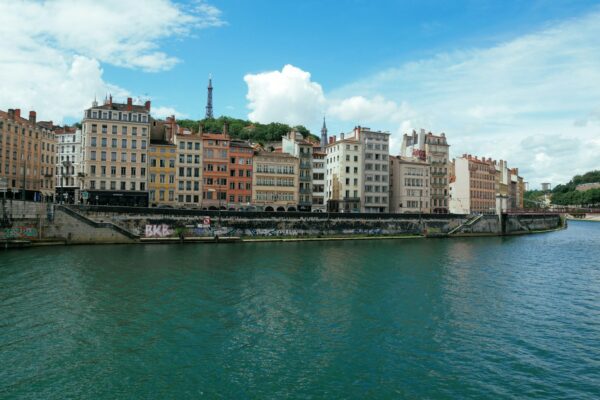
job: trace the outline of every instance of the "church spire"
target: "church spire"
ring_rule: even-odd
[[[213,76],[209,75],[209,79],[208,86],[207,91],[208,89],[207,100],[206,111],[205,118],[213,118],[213,114],[212,95],[213,88],[212,85],[212,77]]]
[[[327,133],[328,131],[326,126],[325,115],[323,118],[323,125],[321,131],[321,149],[324,151],[327,144],[327,137],[328,139]]]

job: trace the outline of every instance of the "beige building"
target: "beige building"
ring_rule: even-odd
[[[326,211],[325,194],[325,182],[326,167],[325,169],[326,152],[322,150],[320,144],[318,145],[314,145],[313,149],[312,188],[312,211],[318,211],[322,212]]]
[[[311,211],[313,201],[312,196],[313,192],[312,185],[313,151],[313,144],[305,139],[298,131],[293,130],[282,138],[282,152],[290,154],[299,159],[299,192],[298,211]]]
[[[449,146],[445,134],[435,135],[422,129],[417,133],[414,129],[411,135],[404,134],[401,151],[401,156],[416,157],[430,164],[430,184],[431,202],[430,206],[433,213],[446,213],[449,211],[450,193],[450,171]]]
[[[392,156],[390,160],[390,212],[395,213],[430,213],[430,165],[426,162],[417,158],[412,157]]]
[[[198,133],[193,133],[189,131],[183,131],[175,135],[174,140],[177,150],[177,160],[176,164],[177,174],[176,181],[177,185],[176,194],[176,202],[179,207],[200,207],[202,203],[202,195],[203,187],[202,183],[203,175],[202,145],[203,137]]]
[[[36,122],[36,111],[30,111],[28,119],[21,117],[21,109],[9,109],[8,112],[0,111],[0,178],[6,179],[8,193],[8,197],[17,199],[38,200],[51,200],[55,193],[55,181],[54,177],[56,165],[57,143],[51,122]]]
[[[362,211],[361,204],[363,181],[363,158],[362,145],[359,139],[354,135],[347,138],[343,132],[338,139],[335,135],[330,137],[326,149],[325,166],[326,170],[325,179],[325,203],[328,211],[333,212],[358,212]]]
[[[147,167],[147,157],[150,138],[150,102],[148,101],[143,105],[134,105],[131,98],[127,98],[127,104],[113,103],[111,96],[101,105],[94,101],[91,108],[85,110],[82,125],[82,134],[83,160],[85,178],[84,183],[84,193],[87,192],[88,198],[87,202],[93,204],[104,204],[134,206],[148,206]]]
[[[269,211],[297,211],[299,191],[299,171],[300,159],[289,154],[276,152],[259,151],[253,157],[252,203],[260,210]]]

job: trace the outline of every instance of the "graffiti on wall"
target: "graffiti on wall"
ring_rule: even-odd
[[[5,239],[25,239],[36,238],[38,235],[38,231],[35,227],[29,226],[13,226],[15,227],[0,229],[0,238]]]
[[[157,225],[153,224],[149,224],[145,226],[145,237],[156,237],[161,238],[170,236],[174,233],[172,229],[166,224],[159,224]]]

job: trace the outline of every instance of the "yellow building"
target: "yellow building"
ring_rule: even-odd
[[[176,202],[175,192],[176,188],[176,166],[177,150],[175,145],[167,142],[156,142],[152,141],[148,152],[149,164],[149,198],[150,206],[166,205],[175,206]]]

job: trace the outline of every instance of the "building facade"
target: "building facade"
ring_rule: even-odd
[[[363,153],[363,180],[364,184],[362,196],[362,211],[368,213],[387,213],[389,209],[389,132],[374,131],[369,128],[359,126],[355,128],[354,136],[359,139]]]
[[[313,164],[313,144],[305,140],[302,134],[293,129],[292,131],[282,138],[282,152],[290,154],[299,159],[299,199],[297,207],[299,211],[311,211],[312,207],[312,195],[313,191],[312,186],[312,180],[313,176],[312,172]]]
[[[148,101],[143,105],[134,105],[131,98],[127,98],[127,103],[113,103],[111,96],[101,105],[94,101],[91,108],[85,110],[82,125],[82,144],[83,150],[82,159],[84,167],[84,190],[87,203],[105,205],[148,206],[147,170],[147,159],[150,136],[150,102]]]
[[[487,214],[496,212],[496,164],[490,159],[474,157],[466,154],[461,157],[454,160],[454,176],[452,177],[451,190],[452,193],[450,211],[458,214]]]
[[[36,122],[36,111],[30,111],[28,119],[21,117],[21,109],[10,109],[6,112],[0,110],[0,177],[6,179],[9,198],[41,201],[45,200],[49,201],[54,199],[55,191],[55,177],[57,143],[52,123]]]
[[[225,125],[222,133],[202,133],[203,190],[202,202],[201,204],[203,209],[227,209],[227,199],[229,170],[229,145],[230,139]]]
[[[204,189],[202,184],[204,176],[202,155],[203,137],[199,134],[195,134],[189,131],[177,133],[174,138],[177,153],[176,170],[177,168],[176,181],[177,186],[175,198],[178,207],[185,207],[189,208],[200,207],[202,203],[202,198]]]
[[[82,133],[80,129],[72,128],[62,128],[55,131],[57,143],[57,156],[55,169],[56,173],[56,195],[58,201],[65,201],[69,203],[81,203],[81,190],[83,187],[83,179],[84,173],[82,161]]]
[[[425,161],[418,158],[410,157],[395,156],[390,158],[390,212],[395,213],[430,213],[430,165]]]
[[[253,164],[254,168],[252,186],[252,199],[254,204],[259,210],[270,211],[297,211],[298,198],[299,192],[299,171],[300,159],[286,153],[259,151],[254,156]]]
[[[325,193],[325,186],[326,182],[325,178],[326,170],[325,166],[326,152],[321,150],[320,144],[319,147],[315,146],[313,148],[313,152],[312,185],[312,211],[321,212],[326,212]]]
[[[148,168],[149,180],[148,178],[149,200],[150,206],[158,206],[162,205],[177,206],[176,185],[176,179],[177,169],[176,165],[177,159],[177,149],[176,145],[164,141],[162,142],[151,140],[148,156],[149,163]]]
[[[244,141],[238,140],[230,140],[229,151],[229,157],[230,161],[229,168],[229,187],[227,193],[228,208],[234,210],[242,210],[247,209],[251,206],[252,200],[252,185],[253,163],[254,150],[250,144]]]
[[[361,205],[363,181],[363,172],[362,145],[359,139],[353,135],[347,139],[342,132],[339,139],[335,135],[329,138],[329,142],[326,148],[325,166],[326,170],[325,183],[325,202],[327,210],[331,212],[361,212]]]

